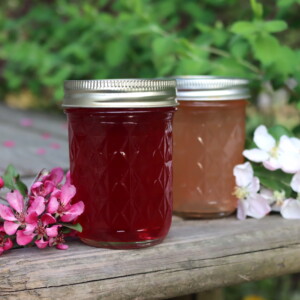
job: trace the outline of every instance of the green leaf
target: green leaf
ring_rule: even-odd
[[[64,226],[62,227],[66,227],[73,230],[80,232],[82,232],[82,225],[81,227],[80,223],[72,224],[66,223],[62,223],[60,224]]]
[[[283,8],[285,8],[297,3],[298,4],[300,4],[300,0],[278,0],[277,3],[278,7]]]
[[[246,41],[240,38],[236,40],[230,45],[230,53],[236,58],[242,58],[246,56],[249,51],[249,43]]]
[[[266,30],[267,31],[271,33],[284,31],[285,30],[288,28],[288,24],[284,21],[280,20],[271,20],[273,21],[268,21],[264,22],[264,26]]]
[[[194,59],[186,58],[181,58],[176,64],[176,68],[175,73],[179,75],[194,75],[203,74],[207,73],[210,69],[211,65],[208,60],[199,58],[197,62],[196,63]]]
[[[257,28],[255,24],[251,22],[245,21],[238,21],[233,24],[230,29],[231,32],[245,36],[251,35],[257,31]]]
[[[261,184],[270,189],[274,191],[281,191],[281,190],[285,191],[287,198],[291,195],[292,191],[290,185],[290,184],[293,174],[287,174],[280,170],[272,171],[265,169],[263,166],[259,165],[253,165],[254,175],[258,177],[260,180]]]
[[[275,125],[268,130],[271,135],[278,141],[279,141],[280,137],[284,135],[289,136],[289,137],[293,136],[292,132],[288,129],[285,127],[281,125]]]
[[[12,190],[15,189],[15,178],[19,175],[15,167],[11,164],[9,164],[6,169],[4,174],[3,177],[5,184],[6,187]]]
[[[19,177],[16,178],[16,184],[15,182],[16,189],[20,191],[20,193],[24,196],[26,196],[28,191],[26,184],[21,181]]]
[[[255,58],[256,58],[265,66],[267,66],[274,62],[277,59],[280,46],[278,40],[274,37],[269,34],[259,34],[261,35],[257,35],[254,39],[249,40],[253,50]]]
[[[290,48],[286,46],[280,46],[278,50],[278,54],[276,59],[273,64],[273,70],[274,74],[275,72],[281,75],[285,78],[286,80],[289,75],[293,75],[298,64],[296,63],[295,65],[295,61],[297,61],[297,57],[295,52]]]
[[[20,176],[17,171],[13,165],[9,164],[3,176],[4,181],[5,183],[5,187],[9,188],[11,190],[19,190],[22,195],[25,196],[27,195],[27,186],[21,181]]]
[[[175,41],[173,36],[169,36],[167,37],[159,37],[154,40],[152,44],[152,48],[155,56],[161,57],[162,58],[163,56],[171,54],[175,52]]]
[[[252,0],[250,1],[251,3],[251,7],[255,17],[258,19],[261,19],[263,16],[263,6],[260,2],[259,4],[256,0]]]
[[[108,42],[106,46],[105,53],[105,59],[107,63],[110,67],[116,67],[124,62],[128,54],[127,49],[128,51],[128,41],[125,39],[119,38],[119,39]]]

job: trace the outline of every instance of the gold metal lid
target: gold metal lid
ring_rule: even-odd
[[[250,98],[250,94],[248,86],[249,82],[247,79],[240,78],[236,78],[213,76],[180,76],[172,78],[176,79],[177,85],[177,96],[178,100],[203,101],[235,100],[244,99]]]
[[[65,94],[62,106],[66,108],[76,107],[95,108],[135,108],[168,107],[178,105],[176,98],[176,81],[173,79],[158,80],[154,79],[109,79],[107,80],[69,80],[64,82],[64,90]]]

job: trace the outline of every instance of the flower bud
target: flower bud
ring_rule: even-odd
[[[0,189],[4,187],[5,183],[2,177],[0,177]]]

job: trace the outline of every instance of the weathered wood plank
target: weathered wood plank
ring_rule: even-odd
[[[300,271],[300,222],[285,220],[277,216],[271,216],[261,220],[238,221],[233,218],[220,220],[206,221],[175,221],[168,238],[160,245],[146,249],[134,251],[121,251],[91,248],[78,242],[73,242],[70,249],[64,252],[53,249],[47,249],[43,251],[36,249],[22,249],[14,250],[0,257],[0,299],[115,299],[160,299],[188,294],[233,284]]]
[[[17,128],[22,128],[20,122],[23,118],[32,120],[32,125],[26,129],[33,130],[38,133],[42,133],[46,132],[50,133],[56,137],[64,140],[67,138],[66,117],[64,114],[47,113],[29,110],[22,110],[10,108],[0,102],[0,124],[8,124]]]
[[[57,166],[67,169],[69,165],[68,153],[67,130],[65,127],[65,118],[49,116],[45,114],[36,113],[25,111],[13,110],[1,105],[0,108],[0,173],[4,170],[9,163],[13,163],[21,174],[27,176],[34,176],[40,169],[45,168],[50,169]],[[32,126],[28,127],[23,127],[19,124],[23,117],[32,119]],[[4,146],[7,141],[11,141],[15,144],[11,147]],[[49,135],[43,137],[43,134]]]

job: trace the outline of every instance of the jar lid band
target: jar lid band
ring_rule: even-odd
[[[247,79],[239,78],[222,77],[214,76],[181,76],[175,77],[177,84],[177,96],[178,100],[203,101],[209,101],[232,100],[246,99],[250,98],[250,92],[248,86],[249,82]]]
[[[135,108],[168,107],[177,105],[176,96],[176,81],[173,79],[160,80],[150,79],[111,79],[107,80],[69,80],[64,82],[64,90],[65,94],[62,107],[112,108]]]

